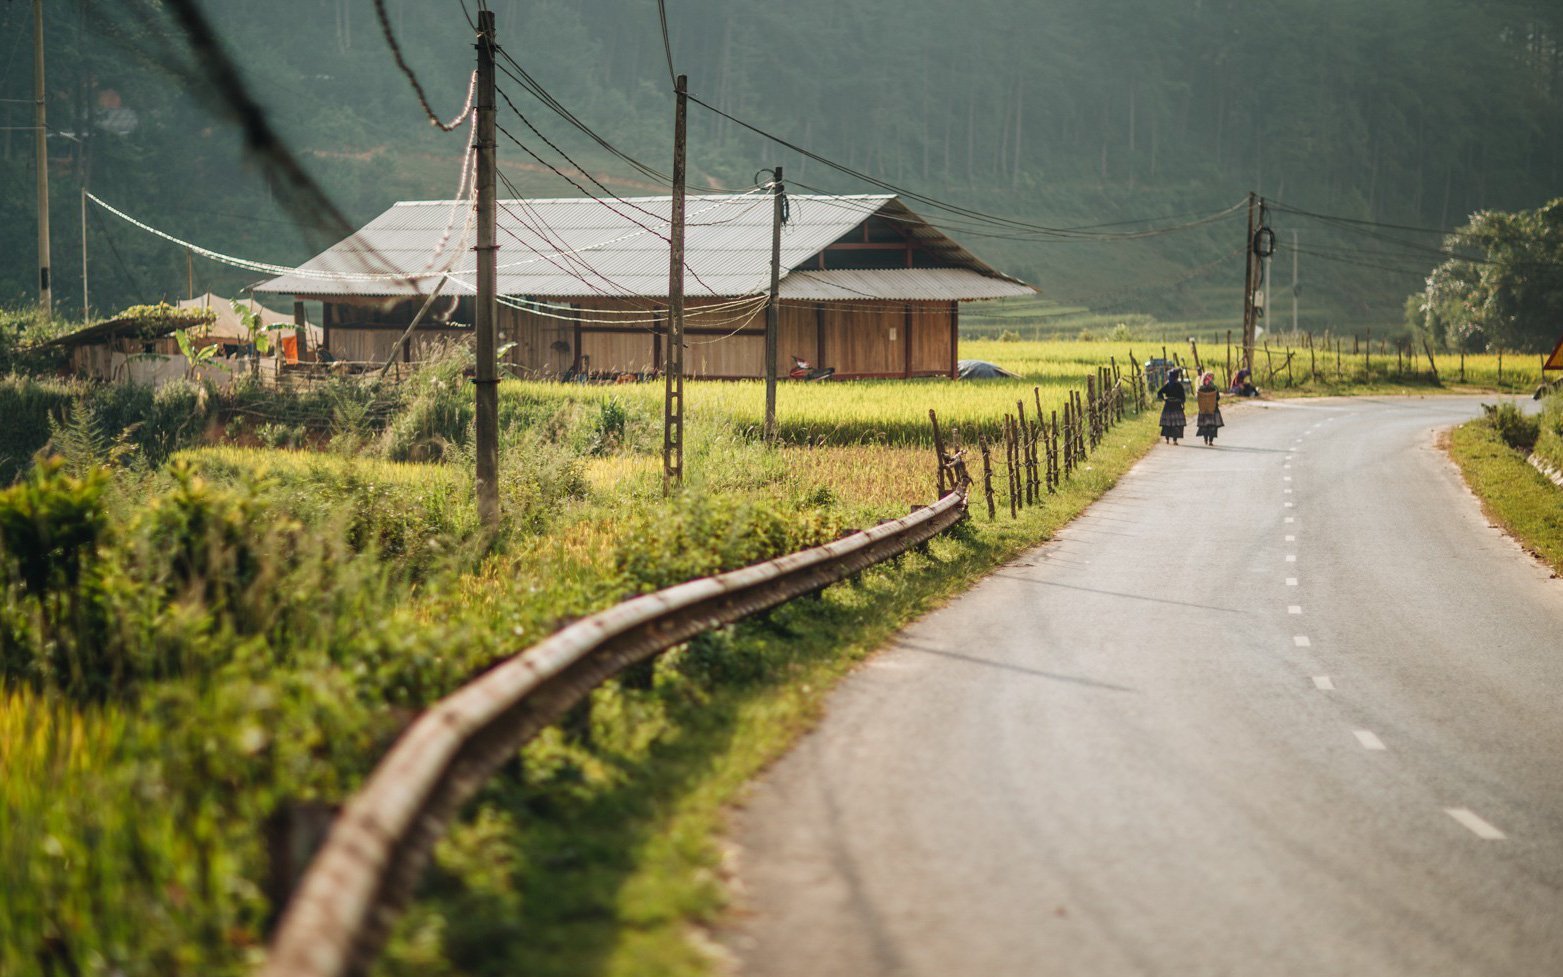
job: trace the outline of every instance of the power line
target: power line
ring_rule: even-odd
[[[471,75],[465,103],[461,111],[451,123],[442,122],[432,108],[422,85],[414,72],[405,60],[400,46],[395,37],[383,0],[374,0],[374,7],[386,41],[391,50],[396,64],[410,83],[423,110],[432,124],[443,131],[449,132],[461,125],[473,108],[477,77],[475,70]]]
[[[657,0],[661,30],[670,80],[676,88],[676,75],[673,64],[665,4],[665,0]]]
[[[671,177],[634,158],[597,133],[571,112],[542,86],[502,47],[496,47],[496,53],[502,61],[497,67],[545,105],[611,154],[627,163],[643,175],[662,184],[671,184]]]
[[[1025,230],[1062,237],[1089,237],[1100,240],[1121,240],[1147,237],[1184,230],[1210,223],[1236,212],[1243,204],[1235,204],[1224,210],[1185,224],[1152,230],[1114,234],[1097,234],[1066,228],[1052,227],[1008,218],[944,201],[875,177],[854,168],[830,159],[736,117],[690,94],[689,100],[726,119],[764,138],[851,177],[936,208],[997,226]]]

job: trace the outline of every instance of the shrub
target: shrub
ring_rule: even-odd
[[[394,461],[438,461],[470,440],[475,409],[473,396],[464,372],[471,353],[457,346],[423,364],[406,383],[406,404],[387,429],[384,442],[384,455]]]
[[[1482,405],[1486,417],[1505,443],[1511,447],[1528,455],[1536,446],[1541,430],[1539,418],[1528,416],[1523,413],[1514,405],[1505,403],[1497,405]]]

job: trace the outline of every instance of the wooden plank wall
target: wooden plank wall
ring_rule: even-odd
[[[954,326],[950,303],[912,303],[912,371],[914,375],[948,375],[953,361]]]
[[[816,366],[833,367],[841,377],[892,377],[949,375],[955,363],[955,305],[948,302],[901,302],[864,300],[832,302],[784,301],[779,315],[778,368],[784,376],[797,356]],[[554,306],[573,306],[573,311],[550,308],[544,313],[500,307],[499,344],[514,343],[505,359],[519,376],[558,380],[574,370],[587,369],[593,374],[652,373],[660,370],[665,341],[663,304],[657,301],[594,298],[549,302]],[[705,299],[688,303],[686,368],[691,378],[757,378],[763,375],[765,313],[761,306],[740,319],[731,309],[701,314],[700,309],[725,301]],[[384,361],[401,331],[385,326],[366,328],[332,326],[329,346],[338,359],[365,362]],[[470,330],[419,330],[414,335],[412,355],[414,361],[453,336],[470,342]]]
[[[685,360],[687,375],[694,378],[758,378],[764,376],[764,363],[766,314],[763,306],[745,313],[743,309],[716,309],[703,313],[699,310],[716,303],[699,301],[689,309],[694,314],[686,317],[686,353]],[[790,362],[778,348],[778,370],[782,376],[790,366]]]
[[[501,305],[499,312],[499,344],[514,343],[505,360],[517,374],[525,378],[557,379],[569,371],[574,363],[574,323],[558,317],[571,314],[555,309],[548,309],[545,315]]]

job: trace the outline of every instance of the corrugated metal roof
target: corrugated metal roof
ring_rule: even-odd
[[[958,301],[992,299],[1035,294],[1033,287],[1007,278],[987,276],[966,268],[905,268],[899,269],[837,270],[797,270],[780,280],[779,294],[782,299],[821,301],[837,301],[868,298],[901,301]]]
[[[670,196],[606,200],[591,198],[499,201],[498,273],[500,294],[528,298],[663,297],[667,295]],[[898,300],[983,298],[1033,293],[1031,286],[996,272],[890,195],[788,195],[792,212],[782,235],[781,261],[784,272],[798,267],[876,213],[913,232],[921,246],[962,268],[809,272],[808,284],[792,281],[800,272],[785,274],[782,294],[793,298],[842,299],[858,294]],[[474,255],[462,232],[468,205],[458,201],[398,202],[354,235],[286,274],[256,287],[255,292],[306,295],[396,296],[427,292],[450,261],[455,292],[474,291]],[[768,290],[772,209],[771,195],[764,193],[689,196],[686,207],[686,294],[692,297],[752,295]]]

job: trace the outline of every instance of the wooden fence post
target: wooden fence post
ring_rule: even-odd
[[[1030,453],[1025,444],[1027,425],[1023,399],[1017,399],[1017,413],[1016,417],[1017,441],[1020,451],[1024,497],[1026,505],[1031,505],[1035,503]]]
[[[992,469],[989,445],[985,435],[979,431],[979,444],[981,452],[983,465],[983,487],[990,519],[991,522],[996,519],[996,513],[992,477]]]
[[[929,409],[929,415],[932,426],[934,444],[938,460],[937,485],[938,494],[936,498],[943,498],[946,493],[945,456],[945,451],[939,428],[935,410]]]
[[[1050,494],[1056,492],[1059,483],[1058,430],[1058,414],[1055,409],[1051,414],[1051,422],[1049,426],[1048,454],[1049,460],[1049,481],[1048,490]]]

